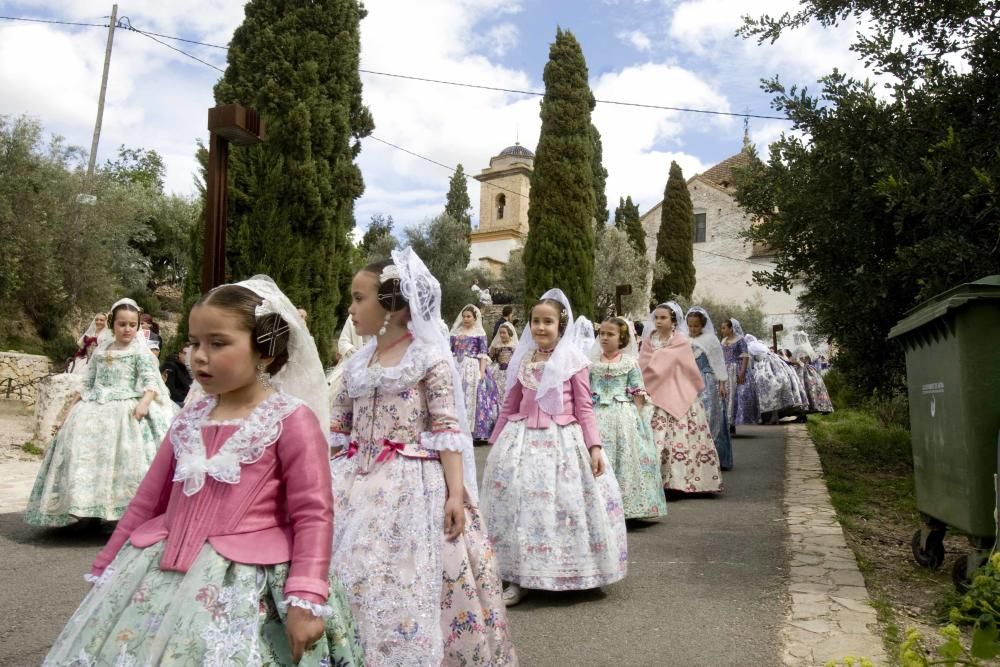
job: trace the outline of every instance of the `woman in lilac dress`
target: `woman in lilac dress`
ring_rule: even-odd
[[[489,362],[488,345],[480,311],[476,306],[469,304],[464,307],[452,327],[450,340],[451,350],[459,370],[466,407],[468,422],[472,428],[472,436],[474,440],[484,440],[489,438],[499,414],[499,394],[496,382],[486,371]]]
[[[751,359],[740,323],[734,317],[722,321],[720,328],[723,336],[722,344],[728,375],[727,414],[730,432],[734,434],[736,425],[757,424],[761,416],[752,392],[751,383],[747,382],[747,375]]]

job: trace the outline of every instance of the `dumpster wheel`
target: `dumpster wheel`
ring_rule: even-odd
[[[961,594],[967,593],[972,583],[972,580],[978,570],[986,564],[987,560],[987,552],[979,552],[975,551],[968,555],[962,555],[957,558],[952,568],[952,580],[957,591]],[[974,568],[970,571],[969,567],[970,559],[974,560]]]
[[[929,532],[926,542],[926,548],[921,548],[921,530],[918,529],[914,534],[911,543],[912,552],[915,560],[920,565],[932,569],[938,569],[942,564],[944,560],[944,547],[943,543],[944,535],[944,530],[933,530]]]

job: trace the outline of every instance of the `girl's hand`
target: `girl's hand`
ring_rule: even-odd
[[[323,636],[325,629],[325,623],[323,619],[314,615],[308,610],[289,605],[285,622],[286,638],[292,653],[293,662],[297,664],[306,650],[310,648]]]
[[[464,529],[465,519],[465,514],[464,505],[461,498],[450,494],[445,504],[444,521],[444,532],[448,540],[455,540],[461,535]]]
[[[737,377],[737,384],[742,385],[745,383],[745,374],[738,374]]]
[[[726,384],[724,383],[719,383],[719,393],[720,397],[725,398],[726,398],[727,394]]]
[[[136,420],[140,420],[147,416],[149,411],[149,406],[141,400],[133,411],[133,415]]]
[[[591,467],[593,475],[596,477],[603,475],[605,471],[603,458],[602,455],[602,447],[598,445],[590,448]]]
[[[644,406],[645,401],[643,396],[639,393],[634,395],[633,399],[637,407],[640,411]]]

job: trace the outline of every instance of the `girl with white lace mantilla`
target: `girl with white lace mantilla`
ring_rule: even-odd
[[[320,420],[326,421],[325,380],[316,349],[295,307],[267,276],[258,277],[212,290],[193,306],[189,321],[192,366],[206,395],[185,408],[175,420],[137,494],[105,548],[98,555],[88,578],[94,585],[55,642],[44,664],[310,665],[363,665],[362,651],[343,591],[329,573],[333,513],[326,439]]]
[[[627,570],[626,530],[620,489],[601,446],[602,440],[593,409],[587,359],[579,348],[568,299],[560,289],[551,289],[529,311],[529,324],[510,363],[509,389],[491,439],[493,443],[483,476],[484,494],[483,509],[498,557],[502,577],[511,583],[503,593],[507,606],[518,604],[528,589],[579,590],[601,587],[623,579]]]
[[[108,318],[113,335],[102,339],[87,366],[80,391],[62,426],[49,446],[31,493],[25,517],[26,523],[44,526],[64,526],[80,520],[113,521],[121,518],[149,467],[176,411],[160,375],[157,362],[139,332],[139,308],[132,299],[122,299],[114,304]]]
[[[392,260],[375,263],[353,276],[349,313],[359,334],[373,337],[346,364],[343,387],[333,401],[330,435],[335,452],[331,465],[336,522],[333,541],[333,567],[346,591],[360,631],[367,665],[393,667],[424,667],[442,665],[516,665],[495,558],[477,508],[476,468],[459,375],[440,318],[441,287],[411,248],[392,252]]]
[[[650,424],[660,456],[662,477],[665,489],[687,493],[722,492],[723,484],[718,456],[705,409],[700,396],[705,386],[687,335],[687,326],[680,306],[673,301],[656,306],[644,328],[644,341],[639,357],[639,364],[653,408]]]

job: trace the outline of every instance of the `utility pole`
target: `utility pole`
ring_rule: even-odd
[[[98,145],[102,125],[102,121],[113,43],[114,36],[117,20],[117,13],[118,5],[114,4],[111,12],[102,79],[98,103],[98,109],[89,158],[87,174],[88,180],[93,177],[95,171]]]

